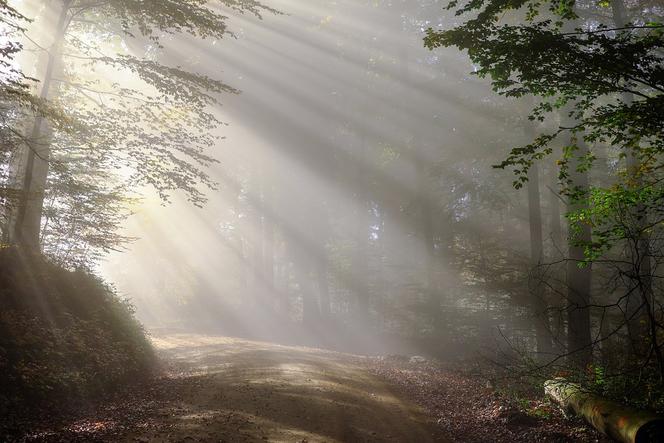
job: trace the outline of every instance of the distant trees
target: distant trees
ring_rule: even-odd
[[[276,310],[275,318],[308,326],[309,339],[317,333],[327,337],[344,336],[354,345],[377,334],[397,335],[424,342],[435,353],[467,338],[473,341],[517,322],[530,332],[535,324],[527,280],[530,269],[525,194],[512,194],[510,178],[491,170],[491,164],[500,161],[500,153],[488,155],[485,146],[498,147],[524,139],[513,130],[520,122],[502,117],[515,112],[510,103],[497,103],[472,80],[464,80],[458,63],[428,60],[417,35],[427,13],[421,2],[361,4],[337,12],[380,22],[361,36],[326,28],[326,24],[308,31],[312,42],[303,45],[303,53],[294,57],[288,20],[278,24],[273,43],[286,53],[275,64],[271,49],[251,44],[247,52],[260,54],[275,65],[268,77],[241,64],[232,73],[245,79],[244,113],[233,117],[244,120],[264,146],[257,147],[249,143],[220,157],[223,182],[220,190],[232,211],[219,202],[220,250],[235,258],[220,260],[217,287],[220,299],[231,298],[240,318],[255,318],[260,308]],[[260,287],[257,295],[250,279],[271,279],[270,269],[274,272],[274,286]],[[297,60],[298,76],[293,77],[282,60]],[[473,125],[473,115],[482,115],[482,125]],[[454,80],[440,88],[442,77]],[[544,319],[548,313],[544,307],[537,307]],[[321,45],[328,50],[310,53]],[[339,19],[340,27],[352,22]],[[301,91],[313,96],[307,101]],[[449,96],[450,104],[439,101]]]

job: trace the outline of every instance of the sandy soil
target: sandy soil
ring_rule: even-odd
[[[149,442],[245,442],[263,441],[286,442],[419,442],[446,441],[439,428],[423,410],[406,400],[381,378],[367,370],[361,357],[302,347],[291,347],[219,337],[179,334],[154,339],[155,344],[167,363],[165,374],[146,389],[109,403],[88,416],[57,429],[48,429],[30,434],[25,441],[106,441]]]

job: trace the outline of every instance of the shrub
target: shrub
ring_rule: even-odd
[[[52,403],[66,397],[69,401],[95,398],[128,381],[149,373],[154,360],[152,349],[141,326],[134,317],[131,305],[116,294],[113,289],[91,273],[81,270],[71,271],[63,269],[39,257],[28,257],[11,248],[0,251],[0,375],[0,416],[13,408]]]

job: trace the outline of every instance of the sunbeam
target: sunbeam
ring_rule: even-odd
[[[664,109],[662,5],[654,0],[565,1],[417,0],[0,0],[0,401],[0,441],[182,442],[186,441],[471,442],[597,441],[660,442],[664,429],[664,309],[662,283]],[[585,419],[587,426],[568,418],[569,411]]]

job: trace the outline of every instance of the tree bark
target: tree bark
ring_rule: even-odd
[[[535,163],[530,167],[528,175],[528,197],[529,217],[531,274],[529,280],[531,303],[536,338],[537,352],[540,358],[552,353],[551,337],[549,321],[542,274],[543,248],[542,222],[539,177],[539,165]]]
[[[251,165],[252,169],[250,176],[249,193],[250,201],[251,221],[250,242],[252,246],[252,257],[250,265],[252,270],[252,292],[253,302],[258,306],[266,306],[266,292],[265,277],[264,244],[265,240],[264,219],[264,215],[265,211],[262,191],[263,187],[261,170],[256,170]]]
[[[26,147],[27,152],[21,187],[21,196],[10,224],[9,241],[23,249],[33,252],[40,252],[40,237],[42,213],[48,174],[51,150],[50,141],[43,128],[47,123],[43,117],[37,116],[34,121]],[[61,57],[61,50],[68,25],[68,13],[71,0],[64,0],[62,6],[56,27],[54,40],[49,52],[42,88],[39,95],[41,100],[45,100],[49,98],[56,66]]]
[[[648,337],[654,342],[657,340],[656,333],[651,335],[652,312],[649,308],[653,306],[652,271],[650,244],[650,239],[644,228],[649,222],[643,218],[643,207],[637,207],[634,214],[635,224],[633,228],[635,236],[628,247],[629,260],[632,268],[631,275],[633,292],[626,297],[625,313],[629,340],[628,354],[640,358],[648,357],[650,350]],[[626,154],[626,165],[629,178],[633,177],[633,185],[637,187],[643,186],[639,174],[642,165],[639,158],[630,150]],[[613,20],[615,27],[623,27],[629,25],[629,17],[624,0],[611,0]],[[623,101],[629,105],[633,102],[633,93],[625,92],[622,96]],[[662,366],[662,357],[656,342],[654,348],[660,367]]]
[[[584,369],[592,360],[592,344],[590,314],[591,288],[591,264],[580,266],[585,258],[583,244],[591,242],[591,229],[590,224],[570,222],[569,231],[570,241],[569,245],[567,266],[568,340],[568,351],[570,355],[570,360],[577,368]],[[578,200],[570,198],[567,209],[569,213],[588,208],[586,194],[589,189],[589,179],[587,171],[579,170],[579,159],[588,154],[588,148],[583,140],[571,140],[578,148],[569,161],[570,179],[571,186],[583,194]]]
[[[438,329],[440,309],[440,300],[436,289],[435,272],[436,265],[435,248],[435,238],[433,224],[432,207],[432,203],[429,180],[429,176],[422,150],[417,151],[420,145],[416,142],[413,151],[417,165],[418,195],[421,229],[422,234],[421,238],[425,256],[425,293],[426,301],[428,305],[431,323],[434,330]]]
[[[606,435],[620,442],[627,443],[640,443],[659,442],[664,434],[664,417],[649,412],[627,407],[618,403],[603,398],[584,390],[577,384],[569,382],[562,378],[557,378],[544,383],[545,394],[559,404],[566,412],[570,412],[582,417],[596,429]]]
[[[327,259],[323,254],[317,261],[317,276],[320,307],[320,313],[323,320],[329,320],[331,313],[328,278]]]
[[[567,295],[566,299],[567,327],[567,351],[569,355],[568,362],[579,370],[585,370],[592,361],[593,347],[590,316],[591,284],[592,268],[591,264],[580,266],[585,258],[584,245],[591,241],[592,233],[590,225],[586,223],[575,223],[570,220],[568,224],[568,251],[566,265],[566,275]],[[583,138],[583,132],[569,134],[568,145],[573,149],[567,163],[568,170],[567,185],[572,194],[579,197],[567,196],[566,212],[570,213],[589,208],[587,196],[590,183],[588,170],[582,167],[580,160],[589,155],[589,149]],[[579,122],[570,114],[574,108],[574,103],[570,103],[562,109],[560,115],[561,127],[574,128]],[[569,20],[563,27],[563,32],[573,32],[579,25],[578,20]]]
[[[274,246],[275,242],[275,225],[272,213],[274,215],[272,194],[273,192],[271,183],[263,181],[263,205],[264,209],[262,226],[263,230],[264,244],[264,276],[265,286],[269,297],[276,297],[274,261],[275,250]],[[276,306],[278,300],[273,300],[273,304]]]
[[[369,253],[369,217],[368,204],[369,200],[367,171],[366,138],[362,128],[358,128],[360,132],[358,142],[356,176],[354,181],[356,185],[354,241],[355,245],[352,261],[352,282],[353,290],[356,300],[356,310],[355,314],[359,322],[364,322],[368,319],[369,303],[368,267]]]
[[[320,310],[314,287],[312,273],[311,258],[303,245],[294,245],[294,271],[299,287],[302,300],[302,321],[305,326],[315,326],[318,322],[320,318]]]
[[[559,191],[557,168],[552,164],[550,168],[549,177],[549,182],[550,192],[548,193],[549,199],[549,226],[550,234],[553,250],[551,254],[551,258],[560,258],[564,253],[565,246],[561,219],[561,209],[560,207],[561,199]]]

